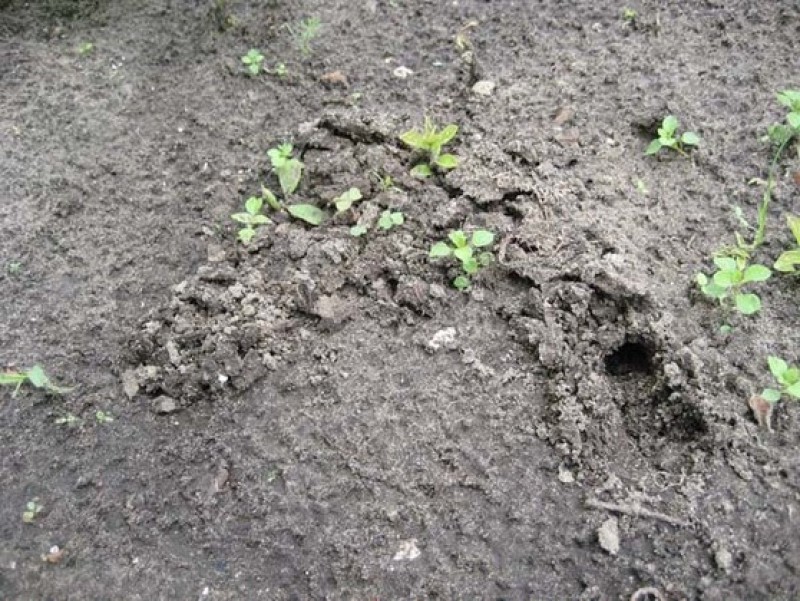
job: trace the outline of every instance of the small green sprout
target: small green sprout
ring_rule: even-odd
[[[744,315],[751,315],[757,313],[761,307],[761,300],[755,293],[742,293],[741,288],[748,284],[768,280],[772,272],[765,266],[758,264],[749,265],[747,256],[732,257],[728,256],[720,256],[713,259],[717,269],[710,280],[703,272],[696,275],[696,281],[704,295],[718,301],[725,311],[730,308],[729,304],[732,298],[735,309]]]
[[[792,139],[800,137],[800,90],[785,90],[777,93],[777,99],[779,103],[789,109],[785,119],[786,124],[775,124],[768,127],[768,139],[775,145],[779,147],[784,147],[790,143]]]
[[[36,365],[31,368],[23,372],[16,371],[0,372],[0,385],[7,385],[16,386],[11,396],[16,396],[19,390],[23,384],[28,383],[35,388],[44,390],[49,393],[56,394],[63,394],[72,390],[72,388],[62,387],[55,385],[46,374],[41,366]]]
[[[333,202],[336,208],[337,212],[341,213],[350,209],[354,203],[362,199],[362,194],[359,188],[351,187],[351,188],[334,199]]]
[[[34,522],[36,517],[44,510],[43,506],[39,504],[39,498],[34,498],[26,503],[25,510],[22,515],[22,519],[23,523],[30,524]]]
[[[78,50],[78,54],[81,56],[86,56],[92,53],[94,49],[94,44],[90,42],[84,42],[79,45]]]
[[[284,63],[278,63],[272,72],[280,78],[285,78],[288,74],[288,69]]]
[[[95,419],[98,423],[103,424],[109,423],[114,421],[114,417],[112,415],[101,410],[97,410],[95,413]]]
[[[798,273],[796,268],[800,263],[800,217],[789,215],[787,217],[788,226],[794,237],[796,242],[795,248],[785,251],[779,256],[774,265],[774,270],[784,273]]]
[[[635,21],[638,15],[636,10],[626,6],[622,10],[622,14],[623,20],[627,23],[631,23]]]
[[[394,212],[388,209],[382,212],[378,221],[378,226],[382,229],[387,231],[392,229],[392,228],[403,224],[405,219],[403,213],[398,211]]]
[[[273,172],[278,176],[279,182],[285,198],[288,198],[297,188],[301,178],[304,165],[301,161],[293,156],[293,147],[291,143],[284,143],[267,151],[269,157],[272,165]]]
[[[311,42],[318,36],[322,24],[318,17],[311,17],[300,21],[294,26],[287,24],[286,26],[290,33],[295,39],[296,44],[303,55],[307,57],[312,54]]]
[[[277,212],[285,212],[294,218],[302,220],[314,226],[320,225],[326,216],[325,212],[314,205],[302,203],[287,205],[282,204],[269,189],[262,185],[262,200],[273,210]]]
[[[670,148],[676,151],[683,156],[688,156],[686,151],[688,147],[693,147],[698,145],[700,141],[700,137],[695,132],[683,132],[680,136],[676,136],[679,125],[679,121],[675,116],[669,115],[663,119],[662,125],[658,130],[658,137],[651,142],[645,151],[645,155],[653,155],[659,152],[663,148]]]
[[[378,170],[374,170],[372,174],[377,182],[381,190],[385,192],[396,188],[394,180],[391,175],[383,173]]]
[[[262,64],[264,60],[264,56],[258,49],[252,48],[245,55],[241,57],[241,61],[247,68],[249,75],[252,77],[258,76],[262,69]]]
[[[774,356],[768,356],[768,362],[769,368],[772,374],[780,385],[780,389],[766,388],[761,395],[765,400],[771,403],[775,403],[779,401],[784,394],[796,400],[800,400],[800,368],[793,365],[789,365],[781,358]]]
[[[264,199],[254,196],[247,199],[245,203],[245,212],[231,215],[232,219],[245,225],[238,231],[238,239],[244,244],[248,244],[256,234],[256,226],[272,223],[270,219],[265,215],[261,213]]]
[[[351,227],[349,231],[350,235],[354,237],[360,237],[364,235],[368,232],[368,228],[364,225],[358,224]]]
[[[458,127],[454,124],[448,124],[442,130],[438,130],[431,119],[426,116],[422,131],[413,129],[401,134],[400,140],[410,147],[427,154],[427,163],[419,163],[410,171],[413,176],[423,179],[432,176],[435,168],[449,170],[458,166],[458,158],[452,154],[442,154],[442,148],[454,138],[458,132]]]
[[[20,274],[22,266],[21,262],[17,261],[11,261],[6,264],[6,270],[8,274],[12,276],[16,276]]]
[[[65,425],[69,427],[75,426],[81,422],[80,418],[69,412],[62,416],[55,419],[54,422],[57,425]]]
[[[444,241],[439,242],[430,247],[429,258],[441,258],[453,256],[459,261],[464,274],[457,277],[453,280],[453,286],[462,291],[471,285],[470,276],[474,275],[482,268],[487,266],[493,262],[494,258],[493,254],[488,251],[481,252],[476,255],[476,249],[488,247],[494,243],[494,234],[486,230],[478,230],[472,233],[471,237],[461,230],[453,230],[448,235],[449,243]]]

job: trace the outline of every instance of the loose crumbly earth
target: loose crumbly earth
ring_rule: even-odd
[[[747,405],[750,396],[768,383],[767,354],[799,360],[797,281],[780,277],[758,287],[765,306],[759,317],[735,320],[732,335],[720,335],[721,313],[693,291],[692,278],[736,229],[732,204],[753,219],[761,191],[747,180],[764,176],[771,149],[759,138],[783,113],[774,92],[799,85],[800,7],[793,1],[635,1],[636,21],[626,24],[618,2],[413,1],[3,0],[0,4],[0,362],[6,368],[42,364],[55,380],[77,388],[60,398],[29,390],[0,392],[0,599],[379,599],[784,600],[800,598],[800,404],[785,402],[776,407],[772,433],[758,427]],[[313,229],[280,217],[243,248],[230,217],[264,183],[277,190],[265,152],[283,140],[293,140],[307,167],[297,198],[321,205],[353,185],[365,194],[355,210]],[[496,231],[498,259],[465,294],[451,289],[452,267],[427,260],[428,247],[459,227]],[[422,183],[407,176],[413,157],[396,138],[426,116],[461,127],[452,149],[463,162],[449,174]],[[797,153],[782,161],[762,261],[769,264],[789,242],[782,215],[798,210]],[[671,112],[704,140],[691,159],[642,155],[660,118]],[[355,219],[370,225],[385,207],[405,212],[405,225],[355,238],[348,234]],[[313,15],[324,24],[305,58],[286,26]],[[255,46],[269,69],[285,62],[289,74],[246,77],[239,57]],[[43,508],[30,525],[21,521],[25,504],[35,498]],[[460,29],[473,47],[465,57],[453,44]],[[381,190],[374,173],[392,175],[397,189]],[[472,90],[478,80],[496,84],[488,97]],[[55,423],[69,412],[82,420],[72,426]],[[97,410],[112,414],[114,422],[98,423]]]

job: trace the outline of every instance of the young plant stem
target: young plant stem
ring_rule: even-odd
[[[778,164],[786,146],[793,139],[790,135],[778,147],[774,155],[768,171],[768,176],[762,202],[759,206],[757,220],[757,228],[752,243],[744,247],[750,252],[754,251],[762,245],[765,239],[767,215],[768,210],[771,200],[772,190],[775,185],[775,176]]]

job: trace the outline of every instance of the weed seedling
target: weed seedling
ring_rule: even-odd
[[[65,425],[69,427],[73,427],[81,422],[80,418],[71,413],[67,412],[66,414],[62,416],[55,419],[54,422],[57,425]]]
[[[288,74],[288,69],[284,63],[278,63],[272,72],[280,78],[285,78]]]
[[[43,510],[43,506],[38,503],[38,498],[34,498],[26,503],[25,510],[22,515],[22,519],[23,523],[30,524],[34,522],[36,518]]]
[[[368,228],[364,225],[358,224],[351,227],[349,231],[350,235],[354,237],[360,237],[364,235],[368,232]]]
[[[333,202],[336,208],[337,212],[341,213],[350,209],[354,203],[362,199],[362,194],[359,188],[351,187],[351,188],[333,200]]]
[[[287,198],[294,193],[298,186],[301,178],[304,165],[301,161],[293,156],[293,147],[291,143],[283,143],[277,147],[268,150],[267,154],[270,159],[273,171],[278,176],[279,182],[285,198]]]
[[[294,26],[286,24],[286,26],[290,33],[294,37],[297,47],[306,58],[312,54],[311,42],[317,37],[322,25],[321,21],[316,17],[310,17],[299,22]]]
[[[800,217],[789,215],[787,217],[788,226],[794,237],[796,242],[795,248],[785,251],[779,256],[774,265],[774,270],[784,273],[798,273],[796,268],[800,263]]]
[[[674,150],[683,156],[688,156],[687,152],[687,147],[694,147],[698,145],[700,141],[700,137],[695,132],[684,132],[678,136],[679,121],[675,116],[669,115],[663,119],[661,127],[658,130],[658,137],[651,142],[645,151],[645,155],[655,155],[663,148],[669,148]]]
[[[714,257],[717,270],[710,279],[704,273],[697,273],[696,281],[703,294],[719,302],[722,308],[727,311],[731,308],[730,302],[733,301],[733,308],[744,315],[751,315],[757,313],[761,307],[761,301],[757,294],[742,292],[742,288],[748,284],[765,281],[771,276],[770,270],[765,266],[758,264],[748,265],[748,257],[742,256],[735,257],[725,256]]]
[[[777,147],[786,146],[795,138],[800,136],[800,91],[796,90],[785,90],[777,94],[777,99],[779,103],[789,109],[785,119],[785,124],[774,124],[768,127],[768,139]]]
[[[16,386],[12,395],[15,396],[23,384],[28,383],[35,388],[44,390],[49,393],[56,394],[63,394],[72,390],[72,388],[62,387],[55,385],[46,374],[41,366],[36,365],[28,370],[20,372],[16,371],[11,371],[0,373],[0,385],[7,385]]]
[[[442,130],[438,130],[430,118],[426,117],[422,131],[415,129],[407,131],[400,136],[401,141],[410,147],[427,155],[427,162],[418,164],[410,171],[413,176],[423,179],[433,175],[435,167],[446,171],[455,168],[458,164],[458,158],[452,154],[442,154],[442,148],[454,138],[458,132],[458,127],[454,124],[446,125]]]
[[[104,424],[109,423],[114,421],[114,417],[112,415],[101,410],[97,410],[95,413],[95,419],[97,423]]]
[[[264,56],[258,49],[252,48],[241,58],[242,63],[246,66],[249,74],[252,77],[258,76],[262,69],[262,64],[264,60]]]
[[[238,232],[238,239],[244,244],[248,244],[255,235],[257,226],[271,223],[271,220],[265,215],[261,213],[264,199],[254,196],[247,199],[245,203],[245,212],[231,215],[232,219],[244,225]]]
[[[277,199],[273,193],[266,187],[262,185],[262,199],[272,209],[277,212],[285,212],[294,218],[299,219],[315,226],[320,225],[326,216],[325,212],[314,205],[310,204],[301,203],[289,205],[285,205]]]
[[[92,53],[94,49],[94,44],[90,42],[84,42],[79,45],[78,50],[78,54],[81,56],[86,56]]]
[[[766,388],[761,395],[765,400],[771,403],[777,403],[784,394],[796,400],[800,400],[800,368],[793,365],[789,365],[781,358],[774,356],[768,356],[768,362],[769,368],[772,374],[780,385],[780,389]]]
[[[378,226],[382,229],[387,231],[392,229],[393,227],[401,225],[404,223],[404,214],[398,211],[394,212],[388,209],[383,211],[378,221]]]
[[[622,10],[622,14],[623,20],[627,23],[631,23],[635,22],[636,18],[637,18],[638,14],[636,10],[629,7],[624,7]]]
[[[476,249],[490,247],[494,241],[494,234],[486,230],[478,230],[472,233],[471,237],[461,230],[453,230],[448,235],[449,243],[444,241],[439,242],[430,247],[429,258],[441,258],[453,256],[459,261],[464,274],[460,275],[453,280],[453,286],[462,291],[471,285],[470,276],[474,275],[482,268],[487,266],[493,262],[494,258],[493,254],[487,250],[476,254]]]

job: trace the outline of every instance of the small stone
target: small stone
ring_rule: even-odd
[[[139,380],[137,376],[136,370],[130,369],[123,372],[121,380],[122,379],[123,390],[126,396],[131,400],[135,397],[139,390]]]
[[[50,548],[48,553],[41,556],[42,560],[47,563],[53,564],[57,564],[61,562],[64,556],[65,551],[58,546],[55,545]]]
[[[575,477],[571,470],[567,469],[562,466],[559,466],[559,472],[558,477],[559,481],[565,484],[570,484],[575,482]]]
[[[613,517],[606,520],[597,531],[598,541],[602,549],[612,555],[617,555],[620,548],[620,544],[618,520]]]
[[[428,342],[427,347],[433,351],[437,351],[442,348],[445,348],[449,350],[453,350],[456,348],[457,332],[454,327],[448,327],[436,332]]]
[[[214,243],[210,243],[207,248],[207,253],[208,261],[212,263],[219,263],[225,261],[226,257],[226,251],[224,247],[220,245]]]
[[[395,68],[393,72],[394,76],[400,79],[404,79],[411,75],[413,75],[413,71],[407,67],[403,66],[398,66],[400,67]]]
[[[421,554],[415,539],[412,539],[407,541],[403,541],[400,545],[398,550],[395,554],[393,558],[394,561],[410,561],[418,558]]]
[[[731,553],[726,547],[721,547],[716,550],[714,557],[717,567],[725,572],[729,572],[732,566],[733,561],[733,557]]]
[[[338,85],[346,88],[350,85],[347,78],[339,69],[334,71],[323,74],[320,78],[321,81],[326,84],[332,86]]]
[[[175,400],[165,395],[163,395],[153,399],[151,407],[154,412],[160,415],[165,415],[174,413],[178,410],[178,406]]]
[[[176,366],[180,365],[181,361],[181,356],[176,343],[172,340],[168,340],[165,345],[169,359],[172,364]]]
[[[476,94],[482,96],[491,96],[495,89],[496,85],[494,82],[486,80],[482,80],[477,82],[473,85],[472,90]]]

